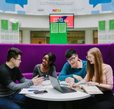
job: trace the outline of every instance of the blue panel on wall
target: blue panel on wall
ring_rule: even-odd
[[[6,0],[0,0],[0,10],[5,11],[15,11],[15,5],[13,4],[9,4],[4,1]]]

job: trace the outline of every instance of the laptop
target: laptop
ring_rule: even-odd
[[[49,78],[53,87],[53,88],[62,93],[65,93],[76,92],[76,90],[63,86],[61,86],[58,79],[52,76],[49,76]]]

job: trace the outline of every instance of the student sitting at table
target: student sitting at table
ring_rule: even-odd
[[[33,77],[34,77],[38,75],[39,77],[43,76],[45,80],[46,79],[50,79],[48,77],[50,76],[48,75],[56,77],[57,74],[56,73],[55,63],[54,65],[56,58],[55,54],[54,54],[50,52],[45,54],[44,53],[42,60],[42,62],[41,63],[36,65],[34,68],[33,73]]]
[[[80,102],[84,105],[81,105],[82,109],[84,109],[86,107],[88,109],[114,109],[114,105],[113,105],[114,103],[111,103],[114,102],[114,101],[112,101],[113,97],[112,89],[113,87],[113,73],[112,69],[110,65],[104,63],[103,60],[101,52],[98,48],[94,47],[95,48],[91,48],[87,53],[87,72],[86,77],[79,82],[75,84],[73,80],[72,79],[69,83],[70,86],[73,85],[77,86],[81,84],[82,83],[84,83],[90,85],[94,85],[98,87],[103,93],[104,94],[98,94],[91,97],[87,99],[86,98],[84,102]]]
[[[75,49],[68,49],[65,54],[65,56],[67,60],[67,61],[64,65],[60,73],[58,78],[59,80],[68,82],[73,79],[73,81],[74,79],[76,83],[78,81],[85,77],[86,73],[86,64],[87,62],[83,60],[81,60],[78,56],[78,54],[77,54]]]
[[[43,82],[43,78],[41,77],[38,78],[37,76],[30,80],[25,78],[22,74],[19,68],[19,67],[21,63],[21,59],[22,51],[17,48],[12,47],[12,48],[9,49],[7,55],[7,61],[3,64],[0,66],[0,109],[22,109],[24,106],[24,109],[28,109],[28,105],[27,101],[28,103],[28,98],[27,98],[23,95],[19,94],[20,90],[23,88],[27,88],[33,85],[37,85],[42,83]],[[17,80],[18,82],[18,83],[16,82]],[[27,105],[24,104],[26,104],[27,102]],[[32,105],[32,102],[31,103]]]

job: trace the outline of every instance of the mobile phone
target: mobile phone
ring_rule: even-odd
[[[36,90],[32,93],[37,94],[42,94],[47,93],[47,90],[43,90],[39,91],[40,90]]]

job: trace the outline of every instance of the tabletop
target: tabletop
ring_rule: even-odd
[[[50,82],[51,81],[46,81],[44,82],[42,83],[44,84],[37,86],[33,86],[29,88],[25,89],[24,89],[19,93],[24,94],[25,94],[25,96],[35,99],[49,101],[68,101],[79,100],[84,99],[90,97],[90,94],[84,93],[86,92],[79,91],[67,93],[62,93],[53,88]],[[33,93],[32,89],[33,90],[46,90],[47,92],[48,93],[37,94]]]

